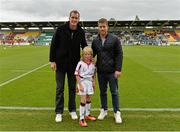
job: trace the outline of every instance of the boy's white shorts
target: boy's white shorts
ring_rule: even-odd
[[[81,83],[84,89],[83,93],[82,90],[81,92],[78,84],[78,93],[76,94],[81,95],[90,95],[94,94],[94,91],[92,81],[88,80],[82,80]]]

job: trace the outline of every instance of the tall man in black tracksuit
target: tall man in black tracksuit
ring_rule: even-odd
[[[49,60],[51,64],[51,68],[56,72],[56,109],[55,107],[56,116],[55,121],[57,122],[61,122],[62,120],[62,114],[64,110],[64,91],[65,75],[67,72],[68,82],[68,87],[69,97],[68,102],[69,100],[68,107],[69,111],[72,119],[77,119],[76,109],[75,96],[76,80],[74,74],[74,73],[76,66],[80,59],[80,47],[83,49],[87,44],[85,38],[85,34],[84,30],[80,27],[78,23],[80,18],[80,15],[78,11],[74,10],[73,9],[70,13],[69,20],[67,23],[59,27],[56,31],[54,35],[51,43]]]
[[[114,112],[115,122],[118,123],[122,123],[121,115],[119,107],[118,85],[118,78],[121,74],[121,72],[123,56],[122,48],[120,42],[117,37],[113,35],[108,33],[108,22],[105,18],[101,18],[98,22],[98,29],[99,33],[97,37],[93,40],[92,45],[94,56],[97,55],[97,64],[96,62],[97,68],[98,79],[100,91],[101,107],[101,111],[99,116],[98,117],[99,120],[103,120],[104,118],[107,114],[107,86],[109,82],[109,84],[112,97],[112,101]]]

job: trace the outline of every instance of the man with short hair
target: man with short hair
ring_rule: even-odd
[[[56,72],[56,109],[55,107],[56,116],[55,121],[57,122],[61,122],[62,120],[62,116],[64,109],[64,90],[65,76],[67,73],[68,83],[68,88],[69,96],[68,109],[70,113],[72,119],[74,120],[78,118],[76,112],[75,94],[76,90],[76,79],[74,73],[76,66],[80,59],[80,46],[82,49],[87,46],[86,40],[85,37],[85,33],[78,23],[79,23],[80,17],[80,13],[76,10],[72,10],[70,13],[69,17],[69,21],[65,24],[57,28],[57,29],[52,39],[50,50],[50,54],[49,61],[50,61],[52,70]]]
[[[98,29],[99,33],[97,37],[93,40],[92,45],[93,52],[95,57],[97,54],[97,64],[96,62],[97,68],[98,79],[100,91],[101,107],[101,111],[98,117],[99,120],[103,120],[104,118],[107,114],[107,108],[108,110],[107,103],[107,94],[108,82],[109,84],[112,98],[112,102],[114,111],[115,122],[118,123],[122,123],[121,115],[119,107],[119,103],[118,86],[118,78],[121,74],[121,72],[123,56],[122,48],[119,40],[116,36],[109,33],[108,32],[108,23],[107,19],[103,18],[101,18],[98,22]]]

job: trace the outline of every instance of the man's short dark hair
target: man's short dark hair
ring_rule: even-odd
[[[107,19],[103,18],[102,18],[98,20],[98,24],[101,23],[106,23],[107,27],[108,26],[108,22]]]
[[[72,13],[77,14],[78,14],[79,18],[80,17],[80,13],[76,10],[72,10],[72,12],[71,10],[69,16],[70,18]]]

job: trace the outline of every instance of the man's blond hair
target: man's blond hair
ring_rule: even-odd
[[[104,18],[102,18],[98,20],[98,24],[101,23],[105,23],[108,27],[108,20]]]

